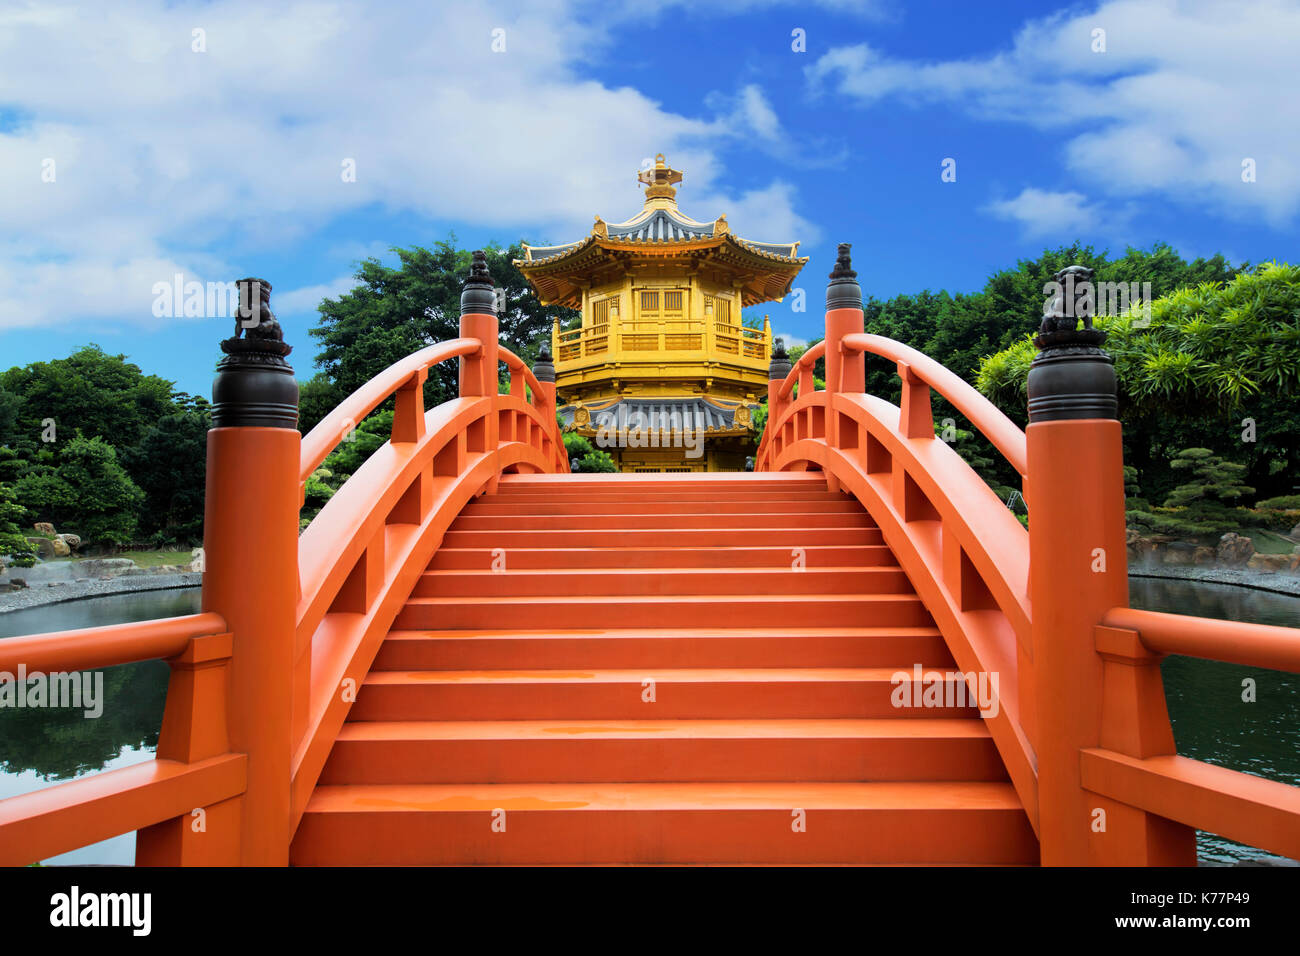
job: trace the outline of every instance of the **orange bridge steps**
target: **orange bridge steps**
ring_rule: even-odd
[[[893,674],[956,669],[939,633],[865,511],[848,495],[827,492],[821,475],[774,475],[505,477],[497,493],[479,497],[457,518],[384,643],[331,753],[292,845],[292,862],[301,865],[606,863],[1033,863],[1037,843],[978,712],[968,707],[895,708]]]

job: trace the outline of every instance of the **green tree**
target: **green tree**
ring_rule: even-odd
[[[573,432],[562,433],[562,439],[570,462],[571,470],[576,473],[609,473],[616,472],[617,468],[611,455],[603,450],[598,449],[585,437]]]
[[[0,483],[0,557],[12,556],[10,563],[20,567],[31,567],[35,562],[35,550],[32,544],[27,541],[23,529],[25,510],[16,501],[12,491]]]
[[[146,429],[136,445],[122,450],[120,460],[144,495],[139,532],[150,535],[157,544],[191,544],[200,542],[203,536],[206,454],[206,435],[211,423],[207,400],[198,398],[187,401],[189,408],[161,418]]]
[[[31,470],[15,484],[14,493],[34,520],[52,522],[58,528],[76,533],[89,543],[122,545],[132,541],[138,525],[137,513],[145,497],[118,461],[114,447],[98,437],[88,438],[78,434],[66,443],[59,452],[56,466],[42,465]]]
[[[1173,291],[1152,302],[1150,323],[1138,308],[1118,317],[1097,317],[1095,324],[1109,332],[1105,347],[1114,359],[1119,388],[1120,416],[1125,425],[1126,457],[1136,468],[1149,497],[1159,501],[1178,481],[1166,461],[1190,444],[1244,460],[1248,483],[1266,496],[1285,493],[1300,467],[1300,444],[1293,438],[1300,428],[1300,364],[1295,361],[1300,340],[1300,267],[1268,262],[1221,285],[1211,281]],[[1026,375],[1036,351],[1029,336],[982,361],[976,385],[1010,416],[1023,421]]]
[[[609,453],[598,449],[594,449],[578,459],[571,460],[571,470],[575,473],[614,473],[618,470],[612,457]]]
[[[343,400],[347,395],[323,373],[319,372],[305,382],[299,382],[299,429],[305,436]]]
[[[16,409],[12,408],[13,398],[1,400],[0,405],[11,404],[9,413],[0,413],[0,426],[12,420],[6,431],[0,431],[0,443],[15,448],[33,449],[40,444],[52,421],[56,442],[79,431],[88,437],[101,436],[120,448],[135,445],[150,424],[178,409],[173,399],[173,383],[158,376],[146,375],[122,354],[110,355],[93,343],[74,352],[67,358],[12,368],[0,374],[0,389],[19,399]]]
[[[472,252],[455,247],[455,236],[428,248],[393,249],[401,264],[394,269],[373,258],[363,261],[356,274],[358,286],[338,298],[323,300],[319,307],[320,323],[309,332],[321,345],[315,362],[334,391],[336,402],[400,359],[429,345],[458,337],[461,287],[471,265]],[[492,279],[505,295],[499,318],[501,344],[529,360],[543,341],[548,341],[553,320],[574,318],[574,311],[541,304],[524,277],[510,261],[523,256],[521,244],[505,249],[491,245],[485,250]],[[425,390],[427,408],[456,396],[457,362],[447,362],[432,369]],[[320,411],[313,407],[313,416],[319,421]]]
[[[1171,462],[1171,467],[1177,472],[1189,472],[1193,480],[1175,488],[1164,503],[1169,508],[1206,504],[1225,507],[1235,503],[1244,496],[1252,494],[1255,489],[1242,483],[1242,479],[1246,471],[1246,466],[1226,461],[1206,448],[1188,448],[1180,452]]]
[[[206,399],[175,391],[172,381],[144,373],[124,355],[107,353],[91,344],[75,351],[67,358],[34,363],[0,372],[0,480],[11,482],[20,505],[32,512],[53,507],[72,508],[58,503],[66,497],[68,481],[58,476],[65,463],[61,455],[74,435],[101,439],[117,451],[120,465],[146,496],[135,533],[140,541],[196,542],[202,536],[203,482],[208,406]]]

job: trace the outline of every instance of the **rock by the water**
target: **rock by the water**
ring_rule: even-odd
[[[54,526],[49,522],[38,522],[33,525],[33,530],[40,534],[44,534],[51,535],[55,534]]]
[[[57,539],[62,541],[68,546],[70,550],[75,551],[80,548],[82,541],[78,535],[72,534],[57,534]]]
[[[1248,569],[1269,573],[1275,573],[1289,568],[1292,555],[1263,554],[1257,553],[1250,557],[1246,565]]]
[[[136,567],[135,562],[128,558],[99,558],[84,560],[78,563],[77,568],[78,573],[93,577],[111,577],[120,575]]]
[[[1216,555],[1220,564],[1237,567],[1247,565],[1255,551],[1253,543],[1250,538],[1230,532],[1221,537],[1216,550]]]

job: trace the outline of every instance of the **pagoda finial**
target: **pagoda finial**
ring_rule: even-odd
[[[647,168],[643,167],[638,173],[638,181],[646,185],[645,195],[647,202],[654,199],[666,199],[674,202],[676,191],[674,184],[681,182],[683,177],[680,171],[668,167],[663,154],[656,154],[654,167]]]

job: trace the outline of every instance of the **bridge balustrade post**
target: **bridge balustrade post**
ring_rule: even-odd
[[[1029,509],[1031,634],[1036,711],[1041,862],[1046,865],[1183,864],[1194,861],[1194,841],[1189,848],[1190,830],[1166,826],[1142,811],[1087,791],[1081,785],[1080,750],[1102,745],[1103,661],[1097,650],[1095,629],[1109,608],[1128,605],[1121,424],[1117,419],[1116,382],[1112,359],[1100,347],[1106,333],[1091,328],[1091,315],[1084,316],[1084,328],[1076,329],[1080,317],[1074,296],[1060,295],[1044,317],[1028,381],[1027,498]],[[1075,266],[1057,273],[1057,283],[1091,281],[1091,270]]]
[[[768,396],[768,410],[765,428],[767,454],[770,461],[776,453],[775,443],[779,434],[778,423],[785,410],[786,402],[779,397],[779,391],[793,366],[785,349],[783,339],[778,337],[774,341],[769,367]]]
[[[563,454],[567,458],[567,453],[563,453],[563,445],[556,416],[557,411],[556,373],[550,351],[543,345],[534,363],[533,372],[542,390],[541,394],[535,397],[535,406],[547,426],[547,433],[552,441],[553,453],[558,456]]]
[[[233,638],[229,632],[193,638],[181,654],[168,660],[171,669],[166,696],[166,703],[155,759],[194,763],[231,752],[228,731],[229,670]],[[193,808],[191,812],[136,831],[136,866],[230,866],[240,864],[240,816],[242,797],[234,797],[206,806]]]
[[[299,390],[286,357],[291,351],[269,306],[270,282],[252,278],[239,280],[240,302],[234,335],[221,343],[223,353],[213,384],[212,423],[207,439],[202,609],[223,615],[232,637],[229,671],[229,740],[231,751],[248,754],[247,786],[239,816],[238,861],[244,865],[287,865],[290,839],[290,792],[294,713],[306,714],[310,679],[310,648],[295,648],[298,566],[300,434],[297,428]]]
[[[826,441],[832,448],[841,448],[839,413],[834,409],[834,397],[838,392],[861,393],[865,387],[864,375],[865,361],[862,353],[845,354],[841,343],[846,335],[863,333],[864,325],[861,289],[851,264],[850,243],[840,243],[838,247],[837,261],[830,275],[826,293],[825,336],[826,398]],[[827,470],[826,474],[829,491],[839,491],[839,481]]]
[[[498,394],[499,363],[499,329],[496,290],[488,270],[486,255],[482,250],[475,250],[470,273],[463,285],[459,331],[461,337],[479,339],[483,350],[477,355],[460,357],[459,392],[462,397],[490,397]],[[495,413],[490,413],[471,431],[467,451],[471,456],[480,452],[496,453],[499,442],[499,424]],[[488,483],[486,490],[494,491],[499,480],[494,476]]]

